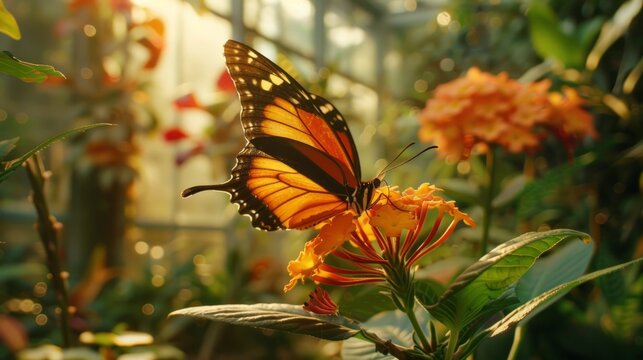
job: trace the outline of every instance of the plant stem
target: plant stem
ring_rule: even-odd
[[[519,352],[520,345],[524,337],[524,335],[525,329],[523,325],[518,325],[515,330],[514,336],[511,348],[507,358],[507,360],[513,360],[517,358],[518,350]]]
[[[431,353],[433,350],[419,323],[415,314],[413,305],[406,307],[406,313],[412,325],[414,330],[420,341],[422,345],[422,347],[427,353]]]
[[[445,359],[448,360],[452,360],[459,338],[459,333],[460,329],[455,328],[457,329],[451,329],[448,344],[447,351],[445,355]]]
[[[389,354],[393,356],[398,359],[404,360],[409,359],[409,355],[406,354],[410,349],[398,346],[391,342],[390,340],[386,341],[380,338],[375,334],[367,331],[363,329],[361,333],[367,340],[375,344],[376,350],[377,351],[385,355]]]
[[[484,202],[483,226],[482,230],[481,251],[481,256],[484,256],[487,252],[491,222],[493,210],[492,202],[494,197],[494,186],[496,174],[496,169],[495,148],[492,147],[487,154],[486,163],[488,174],[488,182]]]
[[[63,343],[63,347],[67,348],[72,345],[72,334],[70,326],[69,301],[65,281],[63,277],[61,264],[58,254],[58,242],[61,225],[50,213],[44,192],[44,186],[46,178],[39,158],[37,155],[26,161],[25,165],[32,189],[32,200],[36,210],[38,218],[36,225],[39,235],[45,249],[47,265],[52,277],[51,279],[60,311],[60,321]]]

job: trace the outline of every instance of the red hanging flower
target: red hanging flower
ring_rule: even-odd
[[[326,315],[336,315],[338,312],[338,307],[333,301],[328,292],[318,286],[316,289],[312,291],[309,295],[309,301],[305,302],[303,306],[305,310],[313,312],[317,314]]]

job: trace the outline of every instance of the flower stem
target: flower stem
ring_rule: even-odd
[[[362,328],[361,334],[365,339],[375,344],[376,351],[386,355],[390,354],[391,355],[398,359],[408,359],[407,351],[411,350],[397,345],[390,341],[386,341],[378,337],[375,333],[371,333],[363,329]]]
[[[428,353],[430,353],[433,351],[431,346],[420,325],[415,314],[413,306],[406,306],[406,314],[410,321],[416,334],[421,342],[423,350]]]
[[[480,250],[481,252],[481,256],[484,256],[487,252],[491,222],[493,210],[492,202],[494,197],[494,188],[496,173],[496,169],[495,148],[492,147],[487,154],[486,165],[488,173],[488,182],[484,202],[483,226],[482,231],[482,237]]]
[[[515,330],[514,337],[510,351],[507,357],[508,360],[513,360],[517,358],[518,350],[519,352],[520,345],[524,337],[525,328],[521,325],[518,325]]]
[[[450,334],[448,344],[447,351],[445,355],[445,359],[448,360],[452,360],[458,340],[459,336],[459,330],[460,329],[456,328],[450,330]]]
[[[63,343],[63,347],[67,348],[72,345],[72,334],[70,326],[69,301],[65,280],[62,273],[62,268],[58,254],[58,241],[61,226],[50,213],[44,192],[45,175],[39,157],[35,156],[25,162],[25,165],[32,189],[32,200],[37,212],[38,218],[36,226],[46,254],[47,265],[52,277],[51,279],[60,311],[60,321]]]

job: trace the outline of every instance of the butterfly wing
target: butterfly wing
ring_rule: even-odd
[[[241,121],[248,141],[253,142],[260,137],[284,137],[307,144],[335,158],[347,169],[349,185],[354,188],[361,178],[359,159],[355,145],[345,120],[339,112],[328,100],[307,91],[282,69],[250,47],[230,39],[225,45],[224,52],[227,66],[239,94],[242,107]],[[255,144],[261,150],[273,156],[270,148]]]
[[[255,148],[252,143],[248,143],[238,155],[236,164],[232,171],[231,179],[222,184],[196,186],[185,190],[182,195],[186,197],[204,190],[211,190],[224,191],[231,194],[231,201],[239,205],[239,213],[248,215],[252,220],[252,225],[258,228],[269,231],[280,229],[302,229],[310,227],[346,209],[347,201],[344,196],[331,193],[325,188],[293,168]]]
[[[248,142],[239,154],[230,180],[223,184],[198,186],[185,190],[182,196],[188,196],[203,190],[217,190],[231,193],[231,202],[239,204],[239,213],[251,216],[253,226],[266,230],[308,228],[350,207],[349,197],[360,184],[360,169],[359,158],[350,132],[343,117],[327,100],[308,92],[281,68],[246,45],[230,40],[225,45],[226,64],[239,94],[242,107],[241,119]]]

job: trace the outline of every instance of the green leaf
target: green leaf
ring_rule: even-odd
[[[578,40],[580,46],[583,50],[583,54],[588,54],[598,35],[605,20],[604,18],[600,17],[595,17],[584,22],[578,29],[576,33],[576,37]]]
[[[581,66],[584,60],[584,52],[577,40],[562,31],[561,22],[551,8],[546,3],[540,2],[531,2],[527,15],[529,23],[531,40],[536,51],[543,59],[552,58],[556,59],[568,67],[576,67]]]
[[[510,313],[501,320],[490,327],[491,332],[491,336],[495,336],[509,329],[525,318],[533,312],[555,301],[561,294],[566,292],[577,286],[586,282],[613,272],[621,270],[628,266],[639,263],[643,260],[643,258],[639,258],[629,262],[621,264],[604,269],[596,271],[560,285],[538,296],[519,307]]]
[[[436,303],[440,296],[445,291],[445,287],[441,284],[435,281],[429,280],[416,280],[414,283],[416,297],[420,303],[425,304],[431,304]]]
[[[360,332],[359,324],[351,319],[335,315],[320,315],[304,310],[301,306],[285,304],[237,304],[191,307],[182,309],[173,312],[168,316],[176,316],[181,315],[228,323],[238,325],[249,326],[262,329],[282,331],[313,336],[323,339],[336,341],[351,338]]]
[[[413,335],[414,333],[413,328],[406,315],[398,310],[394,310],[378,314],[362,324],[363,328],[385,340],[390,341],[399,346],[403,346],[409,348],[414,346]],[[395,359],[392,355],[386,355],[376,352],[374,344],[365,340],[356,337],[344,341],[342,345],[341,358],[345,360],[356,359],[376,360]],[[425,310],[420,309],[415,312],[420,324],[428,324],[428,315]],[[429,332],[424,328],[425,334]]]
[[[581,156],[572,162],[551,169],[538,179],[527,183],[519,199],[516,215],[519,219],[524,219],[533,218],[537,211],[541,212],[549,206],[544,204],[548,197],[555,195],[559,188],[572,176],[593,162],[595,160],[588,156]]]
[[[517,281],[515,292],[517,297],[522,305],[540,294],[553,288],[563,283],[579,277],[586,271],[592,257],[594,248],[593,243],[586,244],[576,238],[559,246],[547,256],[538,260],[527,273]]]
[[[2,0],[0,0],[0,32],[4,33],[9,36],[15,40],[19,40],[21,37],[20,31],[17,23],[14,17],[6,8]]]
[[[590,70],[595,70],[606,50],[619,38],[627,31],[632,21],[639,13],[643,5],[643,0],[631,0],[622,4],[611,19],[602,26],[601,31],[593,48],[587,57],[585,67]]]
[[[11,150],[15,149],[15,144],[19,141],[19,137],[15,137],[10,139],[4,140],[0,140],[0,160],[2,159],[9,154]]]
[[[539,256],[563,241],[578,238],[585,240],[590,240],[589,235],[573,230],[554,230],[552,231],[527,233],[498,246],[464,271],[445,292],[435,304],[423,304],[433,316],[442,322],[451,329],[463,329],[473,322],[482,320],[479,315],[489,315],[488,307],[496,301],[501,301],[506,305],[511,291],[518,281],[532,266]]]
[[[53,143],[66,137],[98,127],[107,126],[113,126],[112,124],[106,123],[98,123],[79,127],[62,133],[48,139],[35,147],[19,158],[9,161],[0,164],[0,183],[4,182],[12,172],[16,170],[33,155],[47,147]]]
[[[519,196],[523,191],[528,180],[525,176],[521,174],[513,178],[505,185],[497,196],[493,199],[492,204],[493,208],[498,208],[508,204]]]
[[[41,64],[36,64],[22,61],[13,56],[9,51],[0,51],[0,72],[13,76],[25,82],[30,82],[41,83],[46,80],[48,76],[65,77],[60,71],[56,70],[53,66]]]
[[[390,296],[384,293],[385,289],[375,286],[358,286],[347,288],[342,295],[338,303],[340,313],[343,315],[359,321],[365,321],[374,315],[381,312],[395,309],[395,305],[391,300]]]

